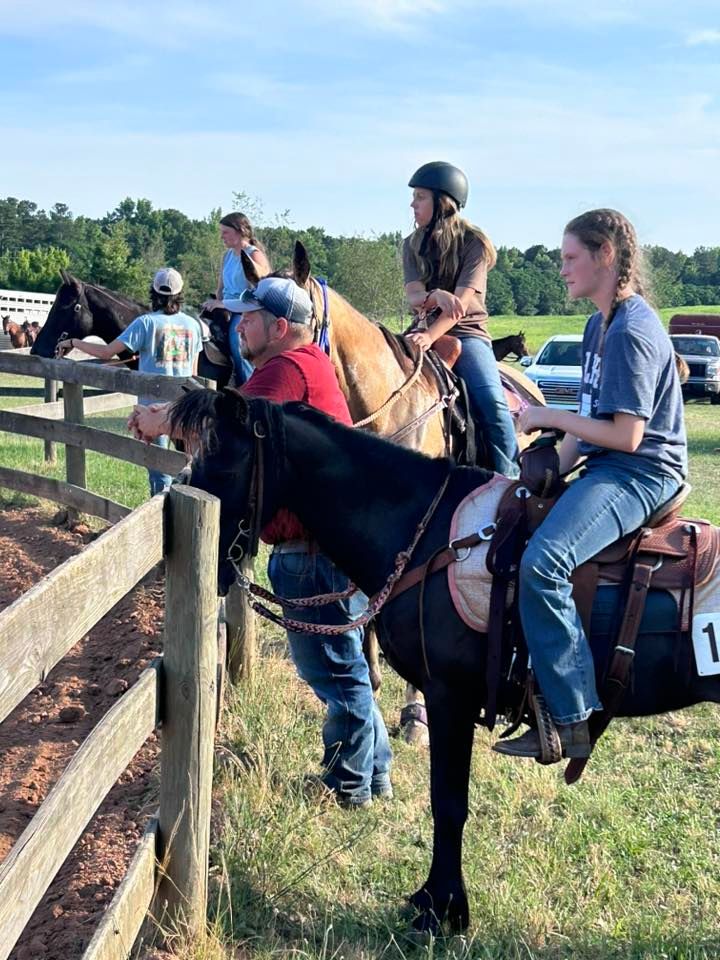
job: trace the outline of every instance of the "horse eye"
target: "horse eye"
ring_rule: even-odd
[[[75,304],[74,309],[73,307],[75,313],[80,313],[82,309],[82,306],[78,303],[79,304]]]

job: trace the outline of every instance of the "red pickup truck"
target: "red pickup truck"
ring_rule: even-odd
[[[676,314],[671,317],[669,325],[669,335],[682,334],[701,334],[713,336],[720,338],[720,312],[713,314]]]

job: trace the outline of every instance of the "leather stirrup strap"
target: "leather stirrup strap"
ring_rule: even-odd
[[[622,622],[617,640],[603,686],[602,696],[603,710],[592,715],[589,722],[591,740],[594,745],[607,728],[619,709],[627,689],[631,668],[635,654],[635,645],[653,573],[656,566],[657,557],[650,555],[636,557]],[[582,775],[589,758],[570,759],[565,771],[566,784],[575,783]]]

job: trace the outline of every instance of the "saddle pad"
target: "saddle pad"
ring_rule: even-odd
[[[447,568],[449,590],[458,614],[468,627],[480,632],[487,632],[490,596],[492,578],[486,564],[490,541],[485,541],[471,549],[467,557],[451,564]],[[470,492],[457,507],[452,519],[450,530],[450,541],[456,540],[483,529],[495,521],[500,500],[513,481],[495,473],[488,483]],[[508,596],[508,602],[512,601],[512,589]]]

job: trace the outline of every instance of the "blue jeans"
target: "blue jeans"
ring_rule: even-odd
[[[150,491],[151,497],[169,488],[172,481],[172,476],[153,469],[148,469]],[[160,435],[151,442],[156,445],[164,449],[169,449],[170,439],[165,435]]]
[[[284,615],[306,622],[348,624],[349,630],[342,635],[324,636],[288,631],[290,651],[299,675],[328,708],[323,728],[323,781],[350,803],[359,803],[390,790],[390,772],[392,753],[385,725],[373,696],[367,664],[362,651],[363,628],[350,626],[367,608],[367,598],[360,592],[329,606],[310,608],[285,608]],[[308,551],[284,553],[275,551],[271,554],[268,571],[274,591],[279,595],[292,599],[345,590],[349,581],[323,554]]]
[[[228,337],[235,375],[235,385],[238,386],[244,384],[253,372],[253,368],[250,362],[242,356],[240,344],[239,326],[243,316],[242,312],[237,314],[231,314]]]
[[[532,536],[521,561],[519,587],[519,605],[522,624],[535,673],[551,714],[557,723],[566,724],[582,721],[601,707],[596,688],[593,657],[571,594],[570,577],[575,568],[624,535],[640,527],[659,506],[671,498],[680,486],[679,479],[663,473],[647,457],[612,452],[589,458],[584,474],[571,484],[557,505]]]
[[[502,386],[496,359],[488,342],[476,336],[461,336],[462,351],[453,369],[465,382],[470,401],[471,411],[478,430],[484,438],[490,458],[490,466],[496,472],[513,478],[518,476],[518,446],[514,427]]]

